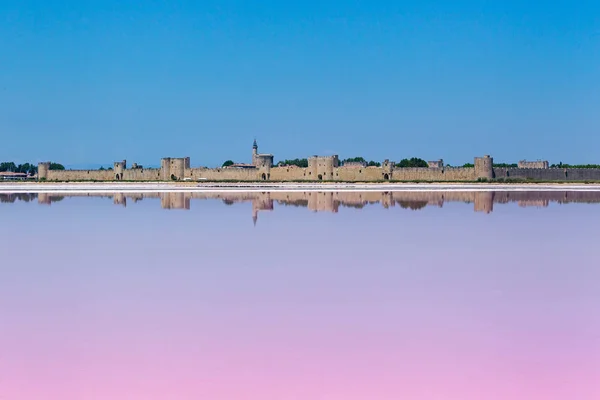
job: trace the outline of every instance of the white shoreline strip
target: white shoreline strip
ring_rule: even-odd
[[[531,184],[519,185],[501,184],[497,185],[491,184],[360,184],[266,184],[262,185],[236,184],[185,186],[179,186],[171,184],[129,184],[101,183],[87,184],[83,183],[65,184],[43,183],[45,184],[0,184],[0,193],[59,193],[63,194],[72,193],[76,194],[89,193],[145,193],[168,192],[213,193],[227,192],[231,193],[252,192],[364,192],[372,191],[379,192],[448,192],[452,191],[471,192],[487,192],[491,191],[502,192],[510,191],[531,192],[581,191],[588,192],[600,192],[600,185],[544,184]]]

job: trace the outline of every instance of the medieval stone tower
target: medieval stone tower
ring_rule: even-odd
[[[385,159],[383,163],[382,164],[382,179],[385,180],[391,180],[392,178],[392,174],[394,167],[395,169],[395,164],[394,162],[390,162],[389,159]]]
[[[272,154],[258,154],[258,146],[256,140],[254,140],[252,148],[252,165],[257,168],[258,180],[269,180],[270,178],[271,167],[272,167],[274,158]]]
[[[326,180],[330,181],[334,180],[334,170],[339,167],[339,159],[337,155],[331,156],[313,156],[308,159],[308,170],[312,180]]]
[[[48,176],[48,172],[50,169],[50,162],[42,162],[38,163],[38,180],[47,180]]]
[[[475,175],[477,179],[494,179],[493,166],[493,159],[490,155],[486,155],[483,157],[476,157],[474,165],[475,171]]]
[[[114,162],[114,169],[113,169],[115,176],[115,180],[122,180],[123,178],[123,174],[126,168],[126,160],[125,160],[118,162]]]
[[[177,180],[182,180],[186,177],[186,173],[190,168],[190,160],[189,156],[184,158],[165,158],[161,159],[161,173],[160,173],[162,181]]]

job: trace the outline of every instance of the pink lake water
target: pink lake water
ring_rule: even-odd
[[[152,400],[156,399],[259,400],[413,400],[600,399],[600,194],[475,194],[398,195],[386,193],[361,195],[307,194],[284,198],[282,194],[214,195],[211,199],[170,193],[151,195],[117,195],[97,196],[1,195],[0,214],[0,400]]]

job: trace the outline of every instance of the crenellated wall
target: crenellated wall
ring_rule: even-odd
[[[498,179],[502,178],[507,179],[522,179],[538,181],[600,181],[600,169],[584,168],[578,169],[548,168],[494,168],[494,178]]]
[[[548,168],[530,168],[493,168],[493,157],[487,156],[474,158],[474,168],[454,167],[434,167],[444,165],[442,160],[431,164],[431,168],[397,168],[394,163],[385,160],[380,167],[351,164],[347,166],[340,166],[338,156],[315,156],[308,158],[308,168],[292,166],[273,166],[273,155],[257,154],[257,146],[253,147],[253,164],[238,164],[238,167],[216,168],[190,168],[190,157],[180,158],[162,158],[160,168],[141,168],[134,164],[133,168],[128,168],[125,160],[114,163],[114,168],[110,170],[49,170],[50,162],[38,163],[38,176],[39,180],[60,181],[170,181],[174,180],[211,181],[298,181],[378,182],[385,181],[408,182],[414,181],[433,182],[472,182],[480,180],[504,180],[559,181],[600,181],[600,169],[570,169]]]
[[[47,173],[46,180],[51,181],[111,181],[115,180],[115,172],[112,170],[48,170]]]
[[[392,175],[391,180],[398,181],[474,181],[477,179],[474,168],[405,168],[397,168],[392,170]]]
[[[186,178],[190,178],[192,180],[202,180],[217,181],[221,180],[226,181],[256,181],[260,179],[258,170],[254,168],[218,168],[214,169],[206,168],[191,168],[186,173]]]
[[[128,181],[161,181],[161,170],[156,168],[138,168],[136,169],[129,169],[124,171],[123,176],[123,180]]]

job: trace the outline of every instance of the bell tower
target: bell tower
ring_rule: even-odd
[[[255,138],[253,143],[252,150],[252,165],[257,166],[258,166],[258,162],[257,158],[258,152],[258,147],[256,139]]]

